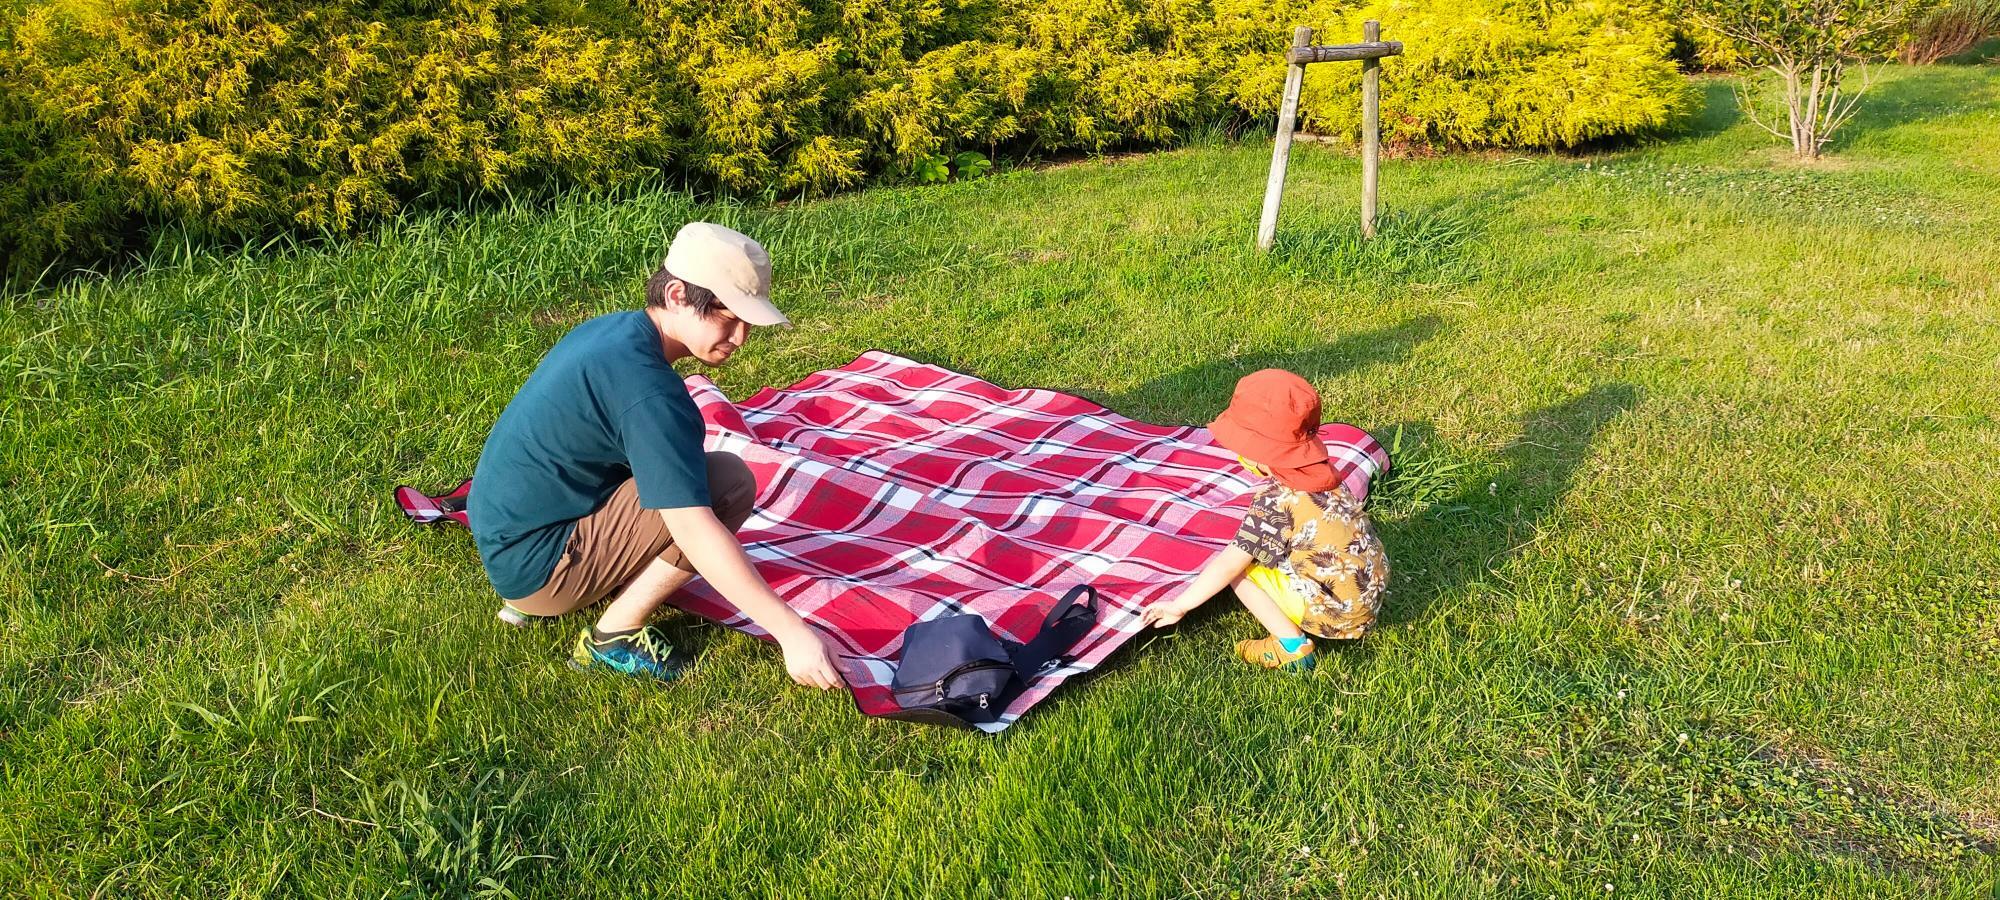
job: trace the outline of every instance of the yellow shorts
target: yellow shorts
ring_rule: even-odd
[[[1330,598],[1315,598],[1311,601],[1297,593],[1281,570],[1255,563],[1245,574],[1245,578],[1272,598],[1285,616],[1310,637],[1329,639],[1358,639],[1375,624],[1379,601],[1372,598],[1349,609],[1338,609],[1338,601]],[[1310,606],[1318,606],[1315,612]]]
[[[1277,569],[1260,564],[1254,564],[1246,571],[1245,578],[1263,591],[1276,602],[1286,617],[1296,624],[1302,621],[1306,612],[1306,601],[1292,589],[1283,573]]]

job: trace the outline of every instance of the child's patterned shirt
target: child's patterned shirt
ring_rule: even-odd
[[[1304,604],[1305,612],[1298,625],[1311,636],[1336,639],[1360,637],[1374,623],[1386,588],[1389,567],[1384,548],[1362,506],[1343,488],[1307,494],[1273,482],[1255,495],[1234,543],[1264,565],[1279,571]]]

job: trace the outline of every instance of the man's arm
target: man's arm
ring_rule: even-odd
[[[755,570],[735,535],[717,519],[708,505],[659,510],[665,525],[682,553],[719,594],[775,638],[782,648],[790,677],[801,684],[827,690],[843,684],[822,639],[795,612],[781,600]]]

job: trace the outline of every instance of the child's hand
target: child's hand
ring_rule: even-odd
[[[1190,612],[1202,605],[1202,601],[1181,598],[1149,606],[1143,612],[1143,622],[1148,626],[1155,628],[1164,628],[1175,624]]]

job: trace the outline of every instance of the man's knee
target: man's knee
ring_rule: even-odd
[[[738,455],[724,452],[711,452],[706,454],[709,488],[713,508],[718,519],[732,531],[737,531],[753,511],[757,490],[755,479],[747,465]]]

